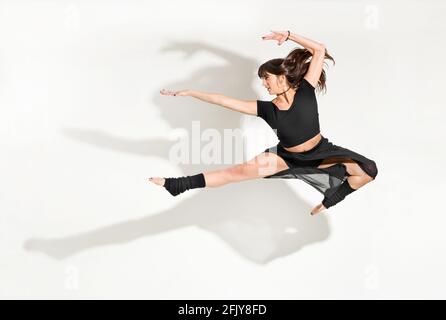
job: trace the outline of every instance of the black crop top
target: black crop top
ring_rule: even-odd
[[[318,108],[315,92],[315,88],[304,78],[303,78],[294,96],[293,101],[289,109],[285,110],[281,110],[271,101],[267,101],[257,100],[257,116],[265,120],[272,129],[277,129],[276,135],[284,147],[292,147],[300,144],[314,137],[320,132]]]

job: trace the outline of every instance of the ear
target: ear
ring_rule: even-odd
[[[279,77],[278,75],[278,79],[280,83],[280,84],[284,84],[288,81],[287,80],[285,75],[280,75]]]

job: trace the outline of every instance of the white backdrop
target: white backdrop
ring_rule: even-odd
[[[445,42],[444,1],[280,1],[138,1],[0,0],[0,298],[126,298],[175,299],[446,298],[445,211],[442,204],[445,176],[442,161],[445,134],[443,89]],[[228,166],[207,164],[175,164],[168,160],[172,132],[180,127],[190,131],[193,121],[199,121],[201,129],[241,128],[249,137],[250,128],[263,129],[267,137],[254,136],[245,149],[248,159],[278,142],[263,120],[188,97],[160,96],[159,89],[192,89],[215,92],[242,99],[271,99],[256,74],[259,65],[269,59],[283,57],[299,44],[286,43],[281,47],[260,37],[271,30],[288,30],[326,44],[337,65],[327,62],[327,93],[318,95],[321,133],[333,142],[377,161],[379,173],[376,179],[324,213],[312,218],[308,213],[323,197],[302,180],[253,180],[217,188],[191,190],[175,198],[146,179],[151,176],[180,176]]]

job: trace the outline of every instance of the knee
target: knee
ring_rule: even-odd
[[[373,161],[370,165],[371,169],[370,167],[370,175],[373,180],[375,179],[378,173],[378,169],[376,163]]]
[[[374,160],[370,161],[370,162],[362,164],[362,166],[361,166],[363,170],[367,175],[368,179],[371,181],[375,179],[378,173],[378,169],[376,164]]]

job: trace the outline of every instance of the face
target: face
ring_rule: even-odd
[[[272,94],[277,94],[283,92],[286,85],[286,79],[284,75],[282,75],[278,76],[267,72],[265,76],[266,77],[261,78],[262,80],[262,85],[267,89],[269,94],[274,95]]]

